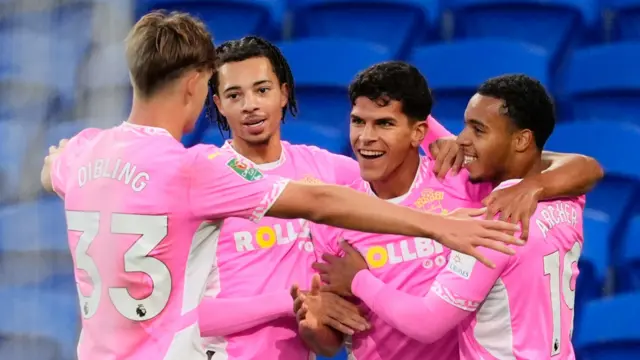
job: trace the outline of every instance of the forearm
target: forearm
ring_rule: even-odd
[[[326,357],[333,357],[338,353],[344,341],[343,335],[329,327],[324,325],[319,328],[314,330],[304,329],[299,331],[301,338],[310,350],[319,355]]]
[[[604,175],[603,169],[595,159],[586,156],[575,154],[564,154],[549,152],[543,152],[542,156],[544,163],[548,165],[547,169],[541,173],[530,178],[530,181],[534,181],[540,190],[540,198],[544,200],[558,197],[583,195],[589,191],[601,180]]]
[[[273,320],[278,318],[290,316],[294,318],[293,309],[293,302],[290,295],[287,291],[282,291],[253,297],[237,298],[218,298],[205,296],[199,307],[199,323],[202,337],[224,336],[246,330]]]
[[[461,321],[468,316],[469,312],[460,309],[446,302],[431,291],[426,297],[413,296],[395,289],[376,278],[369,271],[365,270],[357,274],[352,285],[352,292],[358,297],[377,315],[387,323],[407,336],[424,343],[433,343],[453,329]]]

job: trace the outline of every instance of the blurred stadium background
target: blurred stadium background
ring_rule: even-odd
[[[554,93],[561,121],[547,148],[592,155],[605,166],[607,177],[588,198],[585,227],[586,243],[580,262],[574,341],[581,360],[640,359],[640,209],[635,203],[639,196],[640,168],[632,153],[640,143],[640,0],[314,0],[57,0],[0,0],[0,360],[74,360],[79,323],[77,299],[61,201],[42,194],[39,188],[39,169],[48,146],[88,126],[108,127],[127,118],[131,92],[121,43],[134,20],[151,8],[186,10],[206,20],[218,42],[251,34],[262,35],[279,43],[294,70],[301,110],[298,119],[287,121],[283,128],[284,138],[296,143],[312,143],[348,155],[346,116],[349,108],[345,88],[356,72],[374,63],[390,59],[405,59],[418,66],[428,79],[436,97],[435,116],[454,132],[461,130],[463,110],[475,87],[486,78],[504,73],[523,72],[538,78]],[[202,117],[196,130],[183,139],[186,146],[201,142],[219,144],[224,140],[216,128]]]

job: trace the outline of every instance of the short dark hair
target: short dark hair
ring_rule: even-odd
[[[385,107],[391,100],[399,101],[402,105],[402,112],[413,121],[424,121],[431,114],[433,99],[427,81],[417,68],[407,63],[399,61],[391,61],[376,64],[357,74],[349,87],[350,102],[354,105],[357,98],[364,96]]]
[[[294,118],[298,112],[295,94],[295,85],[293,75],[289,65],[279,48],[267,40],[256,36],[247,36],[238,40],[226,41],[216,48],[216,53],[218,57],[217,68],[229,62],[238,62],[253,58],[263,57],[269,60],[277,78],[281,85],[286,83],[289,91],[287,105],[282,108],[282,121],[284,121],[287,110]],[[216,107],[216,119],[218,126],[221,131],[230,131],[229,125],[226,119]],[[212,78],[211,83],[212,89],[214,94],[218,94],[219,81],[217,73]]]
[[[491,97],[502,100],[504,103],[503,108],[505,115],[509,117],[517,128],[522,129],[527,129],[533,132],[537,148],[542,150],[546,142],[553,131],[556,120],[555,109],[553,101],[541,82],[524,74],[507,74],[500,76],[491,78],[480,85],[477,91],[478,94]]]

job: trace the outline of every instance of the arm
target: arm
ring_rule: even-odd
[[[356,276],[352,284],[352,292],[362,300],[374,312],[386,322],[406,335],[424,343],[431,343],[439,339],[466,318],[470,313],[475,311],[485,298],[494,284],[506,267],[510,258],[502,254],[486,249],[480,249],[482,253],[493,261],[496,265],[496,269],[490,269],[476,262],[474,258],[452,251],[448,265],[441,272],[425,297],[412,296],[395,289],[376,278],[367,270],[361,270]]]
[[[530,178],[540,188],[540,199],[544,200],[559,197],[584,195],[594,187],[604,176],[604,171],[598,162],[594,159],[585,155],[559,153],[544,151],[542,154],[543,161],[548,165],[547,169],[542,173]]]
[[[430,115],[427,119],[428,130],[424,140],[422,144],[423,150],[427,151],[429,150],[428,145],[437,140],[441,138],[456,137],[451,133],[434,118]]]
[[[203,337],[224,336],[246,330],[281,317],[294,316],[292,310],[293,306],[293,302],[288,291],[277,292],[244,298],[218,298],[205,296],[198,309],[200,330]]]

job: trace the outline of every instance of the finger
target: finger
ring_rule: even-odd
[[[294,300],[298,297],[299,293],[299,286],[297,284],[293,284],[290,290],[290,294],[291,296]]]
[[[494,195],[492,194],[491,194],[482,200],[482,204],[486,207],[490,206],[493,202],[495,199]]]
[[[505,243],[493,240],[485,239],[478,239],[477,243],[476,241],[476,246],[479,246],[497,251],[503,253],[507,255],[515,255],[516,251],[512,248],[506,245]]]
[[[452,173],[452,175],[457,175],[460,171],[464,162],[464,152],[460,149],[457,154],[455,158],[454,163],[451,169]]]
[[[519,226],[518,225],[507,222],[495,220],[473,220],[482,225],[486,229],[499,231],[504,232],[515,232],[519,230]]]
[[[485,208],[472,209],[470,208],[463,208],[459,210],[463,212],[463,213],[470,217],[477,217],[482,215],[488,210]]]
[[[306,319],[307,314],[308,312],[308,308],[304,306],[302,306],[296,313],[296,317],[298,320],[299,321]]]
[[[322,256],[322,258],[326,263],[331,264],[337,260],[339,260],[339,257],[336,256],[331,254],[325,253]]]
[[[322,273],[321,275],[320,273],[320,277],[322,281],[322,282],[328,285],[331,285],[330,276],[326,274]],[[335,292],[335,289],[331,289],[333,290],[329,290],[329,292]]]
[[[48,150],[49,154],[53,154],[57,149],[57,147],[55,146],[50,146]]]
[[[339,245],[342,250],[348,255],[353,254],[359,254],[357,250],[345,240],[343,239],[342,238]]]
[[[329,317],[330,318],[325,319],[325,325],[329,326],[342,333],[348,335],[352,335],[354,334],[354,330],[346,326],[338,321],[334,319]]]
[[[438,171],[437,176],[439,179],[444,179],[447,174],[453,165],[454,161],[455,163],[455,158],[457,154],[457,150],[455,151],[450,147],[447,151],[445,155],[441,166]]]
[[[329,269],[329,265],[325,263],[321,263],[315,262],[312,264],[312,268],[317,271],[321,273],[327,273]]]
[[[440,146],[439,146],[437,141],[435,141],[429,144],[429,151],[431,154],[431,156],[433,159],[437,159],[440,151]],[[436,171],[434,166],[434,172]]]
[[[492,203],[492,204],[487,206],[486,219],[491,220],[491,219],[495,219],[497,214],[499,210],[499,208]]]
[[[468,255],[469,255],[475,258],[480,262],[486,266],[492,269],[496,268],[495,267],[495,264],[483,255],[480,251],[475,248],[473,248],[468,251]]]
[[[305,299],[307,298],[305,297],[298,297],[294,299],[294,303],[293,308],[294,312],[296,313],[301,309]]]
[[[331,318],[352,329],[359,331],[366,331],[369,325],[365,319],[361,317],[357,314],[349,313],[345,311],[334,311],[327,313]]]
[[[61,148],[67,145],[67,144],[69,140],[67,139],[61,139],[59,142],[58,147]]]
[[[492,242],[497,241],[505,244],[518,245],[522,245],[525,243],[520,239],[511,234],[499,231],[491,230],[486,233],[483,233],[481,237],[485,240]],[[484,244],[480,244],[480,246],[485,246]]]
[[[527,214],[520,219],[521,228],[522,232],[520,237],[521,239],[526,241],[528,239],[530,222],[530,218]]]
[[[314,274],[312,278],[311,287],[310,293],[313,295],[317,295],[320,291],[322,285],[321,280],[321,278],[319,274]]]
[[[508,220],[512,217],[511,213],[511,210],[507,208],[506,208],[499,211],[499,215],[498,219],[501,221],[511,222]]]

